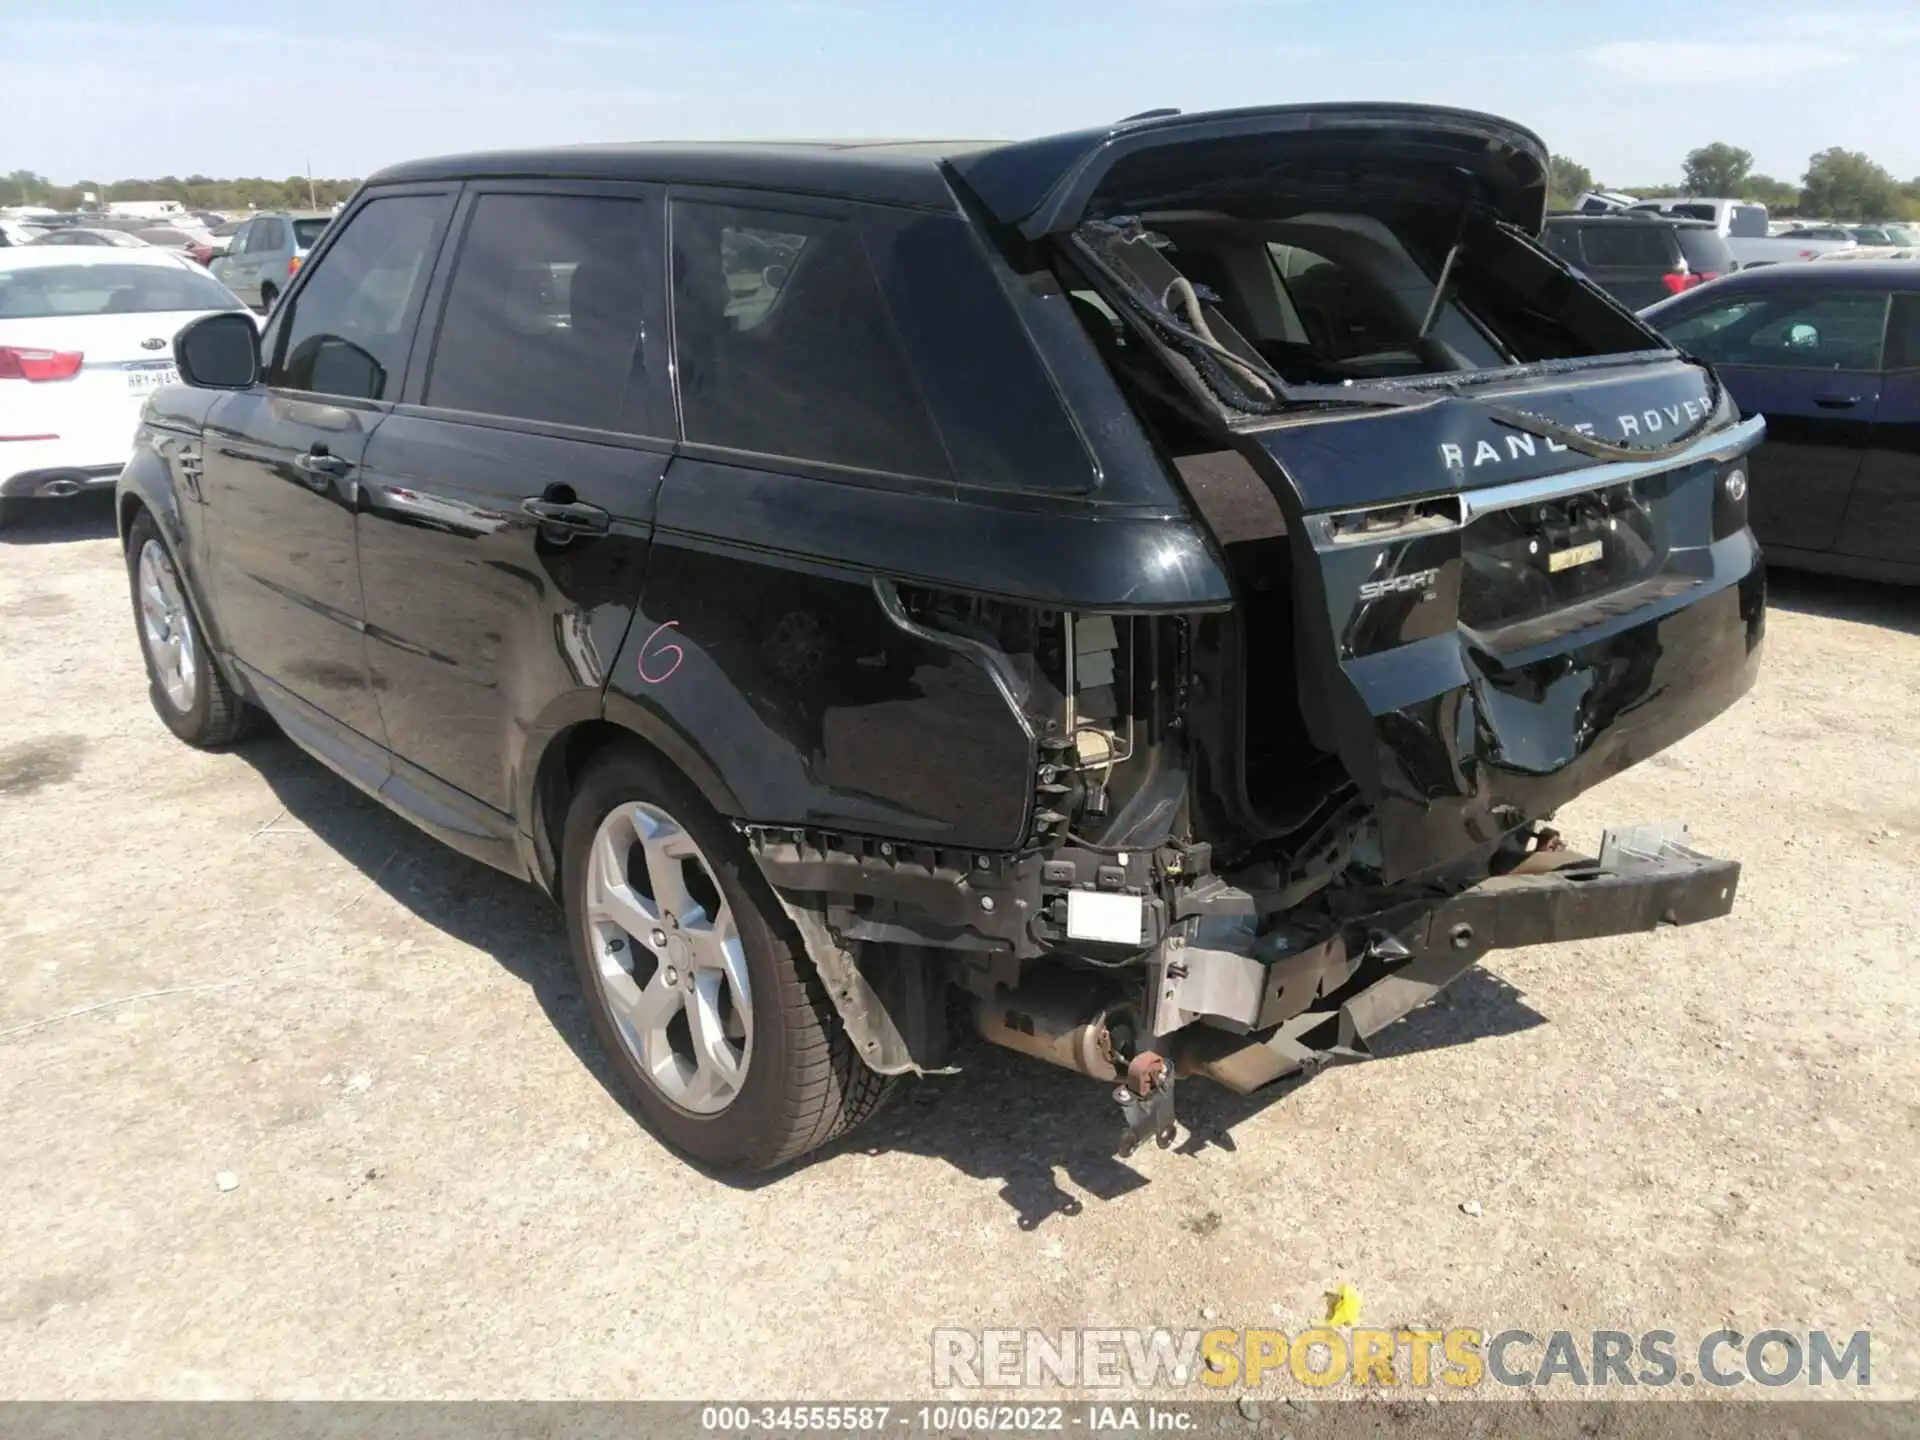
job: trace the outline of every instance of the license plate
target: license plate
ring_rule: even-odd
[[[128,388],[131,393],[143,393],[162,387],[180,383],[177,368],[169,367],[129,371],[127,375]]]
[[[1603,542],[1596,541],[1551,553],[1548,560],[1548,568],[1551,573],[1558,573],[1597,561],[1603,555]]]

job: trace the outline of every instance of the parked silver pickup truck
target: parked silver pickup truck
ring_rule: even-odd
[[[1639,201],[1628,208],[1653,211],[1714,223],[1740,269],[1814,258],[1838,250],[1853,248],[1857,242],[1850,238],[1828,239],[1789,234],[1770,236],[1767,207],[1756,202],[1722,198],[1686,197]]]

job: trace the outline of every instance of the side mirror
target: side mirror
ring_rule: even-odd
[[[174,339],[173,348],[176,365],[184,382],[192,387],[231,390],[246,390],[258,382],[261,368],[260,335],[255,320],[244,312],[230,311],[205,316],[184,328]]]

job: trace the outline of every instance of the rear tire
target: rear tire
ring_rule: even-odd
[[[863,1064],[790,924],[734,830],[682,776],[636,746],[607,750],[589,766],[569,809],[563,839],[562,895],[574,961],[598,1038],[649,1128],[679,1152],[721,1171],[757,1172],[792,1161],[871,1116],[891,1082]]]
[[[198,748],[213,749],[228,746],[248,733],[253,712],[228,684],[208,648],[175,560],[150,513],[143,510],[129,528],[126,554],[136,630],[150,682],[150,698],[157,714],[177,737]]]
[[[279,292],[271,283],[263,283],[260,288],[261,304],[261,311],[270,313]]]

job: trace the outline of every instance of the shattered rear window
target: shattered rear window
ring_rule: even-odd
[[[1101,342],[1110,317],[1125,311],[1169,343],[1215,397],[1233,409],[1267,413],[1283,407],[1293,386],[1351,387],[1453,373],[1495,372],[1530,363],[1645,351],[1661,343],[1554,260],[1523,232],[1481,214],[1440,214],[1432,207],[1401,213],[1383,206],[1377,214],[1335,209],[1250,219],[1200,212],[1087,220],[1071,236],[1077,268],[1089,271],[1106,304],[1097,311],[1083,302],[1078,311]],[[1662,226],[1632,235],[1655,242],[1664,265],[1672,240]]]

